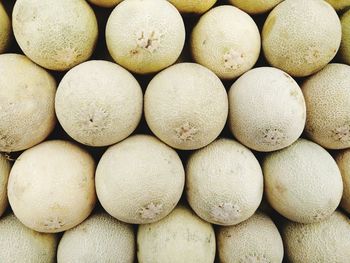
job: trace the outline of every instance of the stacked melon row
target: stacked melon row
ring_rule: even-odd
[[[284,258],[292,262],[350,262],[350,20],[350,1],[297,0],[245,1],[235,0],[225,1],[137,0],[89,0],[95,7],[83,0],[17,0],[12,8],[6,1],[0,6],[0,146],[0,262],[135,262],[215,262],[282,262]]]

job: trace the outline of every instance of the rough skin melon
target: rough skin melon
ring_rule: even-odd
[[[89,58],[94,50],[98,34],[98,29],[97,20],[92,9],[86,1],[82,0],[44,0],[17,0],[13,10],[12,20],[14,33],[16,39],[24,54],[36,63],[45,68],[52,70],[62,71],[67,70]]]
[[[350,11],[349,9],[341,18],[342,32],[342,36],[341,45],[339,50],[339,54],[343,62],[349,65],[350,65]]]
[[[342,200],[340,205],[346,212],[350,214],[350,149],[346,149],[348,150],[341,151],[336,154],[335,159],[341,172],[344,187]]]
[[[234,140],[226,139],[220,139],[203,148],[193,153],[189,158],[186,169],[186,188],[187,200],[194,211],[203,219],[214,224],[223,225],[232,225],[237,224],[247,219],[254,214],[261,201],[263,192],[263,180],[262,171],[258,161],[250,150]]]
[[[174,148],[184,150],[191,150],[201,148],[214,141],[223,129],[226,122],[228,111],[228,102],[226,90],[218,77],[212,72],[206,68],[198,64],[192,63],[180,63],[166,69],[158,74],[152,79],[147,88],[145,94],[145,115],[148,126],[156,136],[169,145]]]
[[[4,154],[0,153],[0,217],[2,216],[6,209],[8,205],[7,188],[8,179],[11,167],[11,165],[9,161]]]
[[[201,14],[205,12],[211,8],[216,2],[218,0],[167,0],[172,4],[182,13],[188,13]]]
[[[350,219],[345,215],[338,211],[335,212],[323,222],[311,224],[302,224],[290,222],[286,223],[282,230],[282,236],[285,246],[286,254],[291,263],[323,263],[334,262],[345,263],[349,262],[350,254]]]
[[[342,197],[343,189],[342,177],[336,163],[330,154],[320,146],[310,141],[304,139],[300,139],[292,145],[282,150],[268,154],[263,161],[262,165],[265,182],[265,193],[268,201],[273,208],[282,215],[292,221],[303,223],[313,223],[325,220],[333,213],[338,206]]]
[[[183,191],[185,178],[183,165],[176,151],[171,148],[152,136],[146,135],[134,135],[115,145],[110,147],[104,154],[98,164],[96,175],[96,189],[99,200],[106,211],[114,217],[126,223],[141,224],[155,222],[163,218],[171,212],[178,202]]]
[[[58,242],[58,237],[54,234],[40,233],[32,230],[26,227],[12,214],[8,214],[0,219],[0,258],[2,263],[18,263],[16,262],[25,263],[56,263],[56,250]]]
[[[82,223],[72,229],[65,232],[58,246],[57,259],[57,263],[78,263],[82,262],[86,263],[107,262],[130,263],[134,263],[135,253],[135,234],[132,226],[118,221],[106,213],[97,213],[92,215]]]
[[[12,31],[11,22],[9,17],[1,2],[0,3],[0,54],[1,54],[7,51],[11,42]]]
[[[128,137],[136,128],[141,118],[143,106],[143,96],[141,88],[136,79],[127,71],[118,65],[111,62],[98,60],[93,60],[81,64],[73,68],[64,76],[59,85],[57,90],[55,103],[56,113],[59,121],[63,128],[72,138],[81,143],[91,146],[104,146],[116,143]]]
[[[302,85],[302,90],[306,101],[307,117],[305,129],[306,134],[309,138],[325,148],[334,149],[342,149],[350,147],[350,110],[349,106],[350,102],[350,65],[331,63],[318,73],[308,78]]]
[[[110,8],[115,6],[124,0],[88,0],[89,2],[93,4],[101,7]]]
[[[237,8],[229,5],[224,5],[212,9],[202,16],[192,32],[191,39],[191,48],[194,60],[198,63],[210,69],[220,78],[225,79],[232,79],[241,75],[253,67],[259,56],[261,44],[259,31],[254,21],[249,15]]]
[[[181,263],[185,262],[198,263],[214,263],[216,245],[214,229],[212,225],[196,216],[190,209],[179,205],[172,213],[162,220],[152,224],[140,225],[138,229],[137,238],[137,244],[138,248],[137,257],[139,263]]]
[[[225,263],[248,263],[252,262],[257,263],[282,263],[284,251],[282,239],[278,230],[273,221],[265,214],[258,212],[247,220],[238,225],[226,227],[219,227],[217,233],[218,251],[220,262]]]
[[[278,150],[286,147],[290,145],[298,139],[303,131],[306,118],[306,113],[305,100],[298,84],[286,73],[278,69],[270,67],[262,67],[252,69],[239,78],[232,86],[229,92],[229,125],[231,130],[234,135],[241,143],[254,150],[266,152]]]
[[[326,2],[322,0],[285,0],[272,10],[265,22],[262,33],[262,44],[264,53],[267,60],[272,66],[282,69],[294,77],[301,77],[308,76],[320,70],[330,62],[334,57],[339,49],[341,38],[341,25],[337,14],[333,8]]]
[[[0,57],[0,144],[0,152],[11,152],[24,150],[37,144],[44,140],[50,134],[56,123],[56,119],[54,109],[54,101],[56,90],[56,83],[53,77],[45,70],[35,64],[26,57],[22,55],[14,54],[2,54]]]
[[[333,6],[336,11],[340,11],[346,8],[350,7],[350,0],[326,0],[327,2]]]
[[[173,64],[179,57],[184,45],[185,39],[185,27],[181,16],[177,9],[167,1],[163,0],[124,0],[112,12],[108,20],[106,28],[106,40],[108,49],[111,55],[116,62],[125,68],[135,73],[144,74],[157,72]]]
[[[8,196],[10,204],[15,215],[23,224],[32,229],[41,232],[53,233],[67,230],[77,225],[86,219],[89,215],[94,207],[96,199],[94,181],[95,163],[91,156],[84,150],[72,143],[67,141],[55,140],[44,142],[27,150],[21,154],[14,164],[10,173],[8,185]]]
[[[284,0],[236,0],[229,0],[230,3],[235,6],[248,13],[253,15],[258,14],[265,13],[269,11],[281,2]]]

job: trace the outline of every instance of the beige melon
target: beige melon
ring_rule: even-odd
[[[349,65],[350,65],[350,11],[349,9],[341,18],[342,32],[342,36],[341,45],[339,50],[339,54],[343,62]]]
[[[95,166],[94,161],[90,155],[84,150],[72,143],[67,141],[53,140],[55,141],[47,141],[25,151],[16,161],[11,170],[8,185],[8,195],[9,201],[15,215],[23,224],[32,229],[41,232],[51,233],[64,231],[77,225],[87,218],[93,209],[96,200],[94,184],[94,178]]]
[[[57,117],[64,130],[74,139],[79,142],[91,146],[104,146],[113,144],[122,140],[131,134],[137,126],[141,118],[143,106],[143,96],[141,88],[136,79],[127,71],[121,67],[111,62],[94,60],[83,63],[73,68],[64,76],[57,89],[55,105]]]
[[[345,215],[337,211],[326,220],[322,222],[311,224],[302,224],[290,222],[287,222],[282,231],[282,236],[285,246],[286,254],[291,263],[324,263],[332,262],[345,263],[349,262],[350,254],[350,219]]]
[[[297,140],[303,131],[306,117],[306,110],[304,98],[299,86],[288,74],[278,69],[270,67],[263,67],[250,70],[238,79],[232,86],[229,92],[229,126],[234,135],[241,143],[254,150],[266,152],[278,150],[287,147]]]
[[[1,153],[0,154],[0,217],[2,216],[6,209],[8,205],[7,188],[8,179],[11,167],[11,165],[9,161],[5,155]]]
[[[269,11],[281,2],[284,0],[236,0],[229,0],[230,3],[235,6],[250,14],[258,14],[265,13]]]
[[[106,28],[106,40],[108,49],[111,55],[116,62],[125,68],[136,73],[143,74],[155,72],[159,71],[175,63],[183,48],[185,39],[185,30],[184,23],[180,14],[176,8],[167,1],[163,0],[124,0],[112,12],[108,20]]]
[[[350,214],[350,149],[346,149],[348,150],[341,151],[337,153],[335,159],[341,172],[344,187],[343,191],[343,195],[342,199],[341,204],[340,204],[343,209]]]
[[[284,251],[282,239],[278,230],[273,221],[265,214],[258,212],[244,222],[238,225],[226,227],[220,227],[217,232],[218,251],[220,262],[225,263],[246,263],[250,262],[263,263],[282,263]]]
[[[264,53],[267,60],[272,66],[279,68],[296,77],[302,77],[310,75],[318,71],[328,64],[334,57],[339,49],[341,38],[341,25],[336,12],[328,3],[322,0],[285,0],[272,10],[265,22],[262,33],[262,44]]]
[[[110,8],[115,6],[124,0],[88,0],[89,2],[93,4],[101,7]]]
[[[218,77],[212,72],[203,66],[193,63],[179,63],[159,73],[152,79],[147,88],[145,95],[145,115],[148,126],[156,136],[169,145],[174,148],[185,150],[197,149],[207,145],[216,139],[224,127],[227,118],[228,110],[228,102],[226,90]]]
[[[259,56],[261,43],[259,30],[253,19],[249,15],[237,8],[229,5],[224,5],[212,9],[202,16],[192,32],[191,39],[191,47],[194,60],[198,63],[212,70],[217,76],[223,79],[232,79],[241,75],[253,67]]]
[[[8,15],[1,2],[0,3],[0,54],[6,52],[11,42],[12,32],[11,21]]]
[[[108,213],[114,217],[124,222],[135,224],[142,224],[155,222],[163,218],[171,212],[178,202],[183,191],[185,178],[183,165],[177,153],[172,149],[152,136],[146,135],[134,135],[115,145],[110,147],[104,154],[98,164],[96,175],[96,189],[99,201]]]
[[[216,245],[215,234],[212,226],[198,217],[189,209],[179,205],[172,213],[162,220],[158,222],[139,226],[137,236],[137,247],[138,245],[137,257],[139,263],[181,263],[185,262],[198,263],[214,263]]]
[[[236,141],[227,139],[220,139],[199,150],[191,155],[188,161],[186,169],[186,188],[187,200],[194,211],[203,219],[214,224],[225,225],[232,225],[237,224],[247,219],[254,214],[261,201],[263,192],[263,180],[262,171],[259,163],[251,151]]]
[[[346,8],[350,7],[350,0],[326,0],[327,2],[333,6],[335,10],[340,11]]]
[[[18,263],[16,262],[25,263],[56,263],[56,248],[58,243],[58,239],[56,235],[36,232],[26,227],[12,214],[9,214],[0,219],[0,258],[2,263]]]
[[[218,0],[167,0],[172,4],[182,13],[190,13],[201,14],[205,12],[211,8],[216,2]]]
[[[132,226],[118,221],[106,213],[97,213],[92,215],[82,223],[72,229],[65,232],[58,246],[57,259],[57,263],[78,263],[82,262],[86,263],[107,262],[130,263],[134,263],[135,253],[135,234]]]
[[[330,154],[320,146],[304,139],[299,139],[297,142],[285,149],[268,154],[265,158],[262,164],[265,182],[265,193],[268,201],[273,208],[282,215],[292,221],[303,223],[313,223],[325,220],[333,213],[338,206],[342,197],[343,185],[341,175],[336,163]]]
[[[17,0],[13,10],[12,20],[14,33],[16,39],[24,54],[36,63],[48,69],[61,71],[67,70],[89,58],[94,50],[98,34],[98,27],[96,18],[94,13],[90,6],[83,0],[62,0],[58,1],[54,0]]]
[[[11,152],[23,150],[33,146],[44,140],[51,132],[54,128],[56,121],[54,109],[54,101],[56,89],[56,83],[53,77],[46,71],[32,62],[23,55],[13,54],[2,54],[0,57],[0,144],[0,152]]]
[[[308,137],[325,148],[334,149],[342,149],[350,147],[350,110],[349,106],[350,102],[350,65],[332,63],[328,65],[321,71],[310,77],[303,83],[302,88],[306,103],[307,113],[307,117],[305,130]]]

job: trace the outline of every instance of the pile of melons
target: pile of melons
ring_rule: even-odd
[[[134,262],[147,263],[350,263],[350,0],[72,0],[0,0],[0,263],[33,263],[130,263]]]

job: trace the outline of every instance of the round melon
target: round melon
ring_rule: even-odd
[[[258,0],[260,1],[254,0],[229,0],[230,3],[235,6],[248,13],[253,15],[258,14],[265,13],[269,11],[281,2],[284,0]]]
[[[56,263],[56,249],[58,242],[58,237],[54,234],[40,233],[32,230],[26,227],[12,214],[9,214],[0,219],[0,258],[2,263],[15,263],[19,262],[24,263]]]
[[[182,13],[188,13],[201,14],[205,12],[211,8],[216,2],[218,0],[167,0],[172,4]]]
[[[41,232],[53,233],[67,230],[77,225],[86,219],[89,215],[94,207],[96,199],[94,181],[95,164],[91,156],[84,150],[72,143],[67,141],[53,140],[55,141],[47,141],[25,151],[16,161],[11,170],[8,185],[8,195],[9,201],[15,215],[23,224],[32,229]]]
[[[220,139],[203,148],[193,153],[189,158],[186,169],[186,188],[187,200],[194,211],[205,221],[220,225],[232,225],[237,224],[247,219],[254,214],[262,199],[263,189],[263,180],[262,171],[259,163],[251,151],[236,141],[228,139]]]
[[[333,149],[342,149],[350,147],[350,110],[349,106],[350,102],[350,65],[333,63],[328,65],[322,70],[316,74],[310,77],[303,83],[302,88],[306,103],[307,115],[305,130],[307,136],[312,140],[326,148]]]
[[[44,140],[51,132],[54,128],[56,121],[54,109],[54,101],[56,90],[56,83],[53,77],[45,70],[35,64],[23,55],[13,54],[2,54],[0,57],[0,144],[0,152],[11,152],[24,150],[37,144]]]
[[[302,133],[304,128],[306,116],[306,110],[304,98],[299,86],[288,74],[278,69],[270,67],[261,67],[250,70],[238,79],[232,86],[229,92],[229,125],[232,132],[239,141],[248,147],[255,150],[266,152],[278,150],[287,147],[297,140]]]
[[[77,226],[76,227],[65,232],[58,246],[57,259],[57,263],[77,263],[82,262],[86,263],[105,262],[132,263],[134,262],[135,254],[135,234],[132,226],[118,221],[106,213],[97,213],[92,215],[82,223]]]
[[[310,75],[320,70],[330,62],[334,57],[339,49],[341,38],[341,25],[337,14],[330,4],[322,0],[285,0],[272,10],[265,22],[262,32],[262,44],[264,53],[267,60],[272,66],[279,68],[296,77],[302,77]]]
[[[4,154],[0,153],[0,217],[2,216],[6,209],[8,205],[7,188],[8,179],[11,167],[11,165],[9,161]]]
[[[12,19],[14,34],[17,41],[24,54],[39,65],[48,69],[62,71],[67,70],[80,63],[88,59],[93,53],[97,39],[98,33],[98,29],[97,20],[91,7],[83,0],[47,0],[43,1],[39,0],[17,0],[14,7],[13,12]]]
[[[163,0],[125,0],[116,7],[111,14],[108,20],[106,28],[106,40],[108,49],[111,55],[116,62],[125,68],[136,73],[145,74],[159,71],[173,64],[179,57],[184,45],[185,39],[185,30],[184,23],[180,14],[176,8],[167,1]]]
[[[220,262],[227,263],[249,262],[264,263],[282,263],[284,251],[282,239],[277,228],[271,219],[265,214],[258,212],[244,222],[238,225],[226,227],[220,227],[217,232],[218,251]]]
[[[349,65],[350,65],[350,11],[349,9],[341,18],[342,32],[342,36],[341,45],[339,50],[339,54],[343,62]]]
[[[162,220],[158,222],[139,226],[137,236],[137,247],[138,245],[137,257],[139,263],[181,263],[185,262],[202,263],[213,263],[215,258],[216,243],[214,230],[211,224],[202,220],[198,217],[189,209],[179,205],[172,213]]]
[[[322,222],[311,224],[304,224],[289,222],[286,223],[282,231],[282,236],[285,246],[286,254],[291,263],[305,263],[334,262],[345,263],[349,262],[350,254],[350,219],[345,215],[337,211],[326,220]]]
[[[143,96],[141,88],[137,81],[129,72],[118,65],[111,62],[94,60],[83,63],[73,68],[64,76],[57,89],[55,105],[57,117],[64,130],[74,139],[79,142],[91,146],[104,146],[116,143],[128,137],[136,128],[141,118],[143,106]]]
[[[108,8],[114,7],[118,4],[124,0],[87,0],[91,3],[98,6]]]
[[[183,191],[185,178],[183,165],[177,153],[172,149],[152,136],[146,135],[134,135],[115,145],[110,147],[104,154],[98,164],[96,174],[96,189],[99,201],[108,213],[123,222],[135,224],[142,224],[154,222],[163,218],[171,212],[178,202]]]
[[[226,122],[228,111],[228,103],[227,94],[225,88],[218,77],[212,72],[203,66],[193,63],[179,63],[159,73],[152,79],[147,88],[145,95],[145,115],[148,126],[156,136],[169,145],[174,148],[185,150],[191,150],[201,148],[207,145],[216,139],[224,127]]]
[[[0,3],[0,29],[1,27],[0,34],[0,54],[6,52],[9,47],[11,40],[12,32],[11,21],[6,11],[1,2]]]
[[[341,151],[337,153],[335,159],[341,172],[344,187],[343,190],[343,195],[342,199],[341,204],[340,204],[343,209],[350,214],[350,149],[346,149],[348,150]]]
[[[340,11],[346,8],[350,7],[350,0],[326,0],[327,2],[333,6],[336,11]]]
[[[241,75],[253,67],[259,56],[261,43],[259,31],[253,19],[249,15],[237,8],[229,5],[224,5],[212,9],[202,16],[192,32],[191,39],[191,47],[194,60],[198,63],[210,69],[219,77],[223,79],[232,79]]]
[[[328,218],[335,210],[338,206],[342,197],[343,187],[342,178],[336,163],[330,154],[320,146],[304,139],[300,139],[292,145],[284,149],[267,155],[263,161],[262,165],[265,182],[265,193],[268,201],[273,208],[282,215],[292,221],[303,223],[313,223],[322,221]]]

